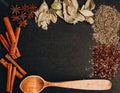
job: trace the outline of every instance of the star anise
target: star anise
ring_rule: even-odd
[[[20,20],[18,24],[19,24],[20,27],[26,27],[28,23],[27,24],[27,20]]]
[[[23,20],[27,17],[26,14],[27,13],[22,13],[19,15],[22,20]]]
[[[12,21],[14,21],[18,22],[20,20],[19,16],[15,15],[13,15],[12,17],[11,15]]]
[[[12,14],[16,14],[16,15],[20,13],[20,7],[18,5],[14,5],[16,6],[12,6],[11,9],[10,7]]]
[[[34,16],[33,12],[29,12],[27,17],[29,18],[27,19],[30,19],[34,17]]]
[[[29,10],[32,11],[36,11],[37,7],[33,4],[30,4],[29,6]]]
[[[29,8],[29,7],[30,6],[25,4],[21,6],[21,10],[24,12],[27,12]]]

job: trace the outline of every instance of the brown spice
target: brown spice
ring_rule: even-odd
[[[37,7],[33,4],[30,4],[29,6],[29,10],[32,11],[36,11]]]
[[[17,68],[19,71],[20,72],[24,75],[28,74],[27,73],[23,68],[20,68],[22,67],[18,65],[16,61],[12,59],[12,57],[8,54],[6,54],[5,57],[6,59],[16,67],[17,67]]]
[[[27,19],[30,19],[34,17],[34,16],[33,12],[29,12],[27,17],[29,18]]]
[[[9,64],[11,63],[9,63],[3,58],[0,59],[0,64],[2,64],[6,69],[8,65]],[[16,76],[20,79],[24,78],[23,77],[23,76],[20,72],[16,71]]]
[[[120,64],[120,48],[119,50],[116,46],[112,45],[107,45],[103,44],[98,46],[97,46],[93,48],[93,58],[92,63],[94,70],[94,75],[99,77],[102,78],[111,78],[115,77],[118,70],[118,68]]]
[[[99,42],[101,44],[112,44],[117,45],[119,41],[118,31],[120,30],[120,14],[116,9],[109,6],[103,5],[102,4],[96,12],[95,15],[95,22],[92,27],[93,27],[94,30],[93,37],[96,41],[97,42]]]
[[[21,6],[21,10],[24,12],[27,12],[29,8],[29,7],[30,6],[25,4]]]
[[[13,5],[11,9],[12,13],[11,14],[12,18],[11,16],[12,20],[13,21],[17,22],[17,24],[21,27],[26,27],[27,25],[27,19],[32,19],[34,17],[34,13],[32,12],[36,11],[37,7],[33,4],[25,4],[23,5],[18,7],[18,5],[14,6]]]
[[[12,14],[16,14],[16,15],[20,13],[20,7],[18,5],[14,5],[16,6],[12,6],[11,9],[10,7]]]
[[[19,16],[15,15],[13,15],[12,17],[11,15],[12,21],[14,21],[18,22],[20,20]]]
[[[11,82],[10,89],[10,93],[13,93],[12,90],[13,92],[13,88],[15,79],[16,67],[13,67],[12,70]]]
[[[7,67],[7,71],[8,69],[7,73],[7,77],[6,90],[8,92],[10,92],[11,82],[12,69],[12,64],[9,64],[8,62]]]
[[[25,20],[27,16],[26,17],[26,13],[22,13],[18,16],[20,16],[21,20]]]
[[[22,20],[18,23],[20,27],[26,27],[28,23],[27,24],[27,20]]]

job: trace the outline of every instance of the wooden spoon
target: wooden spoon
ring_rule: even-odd
[[[39,76],[35,75],[33,75],[26,77],[20,84],[20,88],[22,92],[27,93],[37,93],[41,92],[44,88],[49,87],[53,87],[51,86],[56,87],[70,88],[74,89],[89,90],[107,90],[111,89],[112,85],[112,83],[108,80],[103,79],[99,79],[83,80],[76,80],[72,81],[58,82],[50,82],[46,81]]]

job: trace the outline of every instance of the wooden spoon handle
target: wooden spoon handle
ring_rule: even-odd
[[[59,82],[47,82],[47,86],[50,86],[48,87],[52,86],[57,87],[70,88],[74,89],[89,90],[107,90],[111,89],[112,85],[112,83],[108,80],[101,79],[103,80],[97,79],[94,79],[90,80],[77,80],[73,81]]]

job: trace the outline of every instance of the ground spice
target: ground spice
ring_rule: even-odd
[[[111,78],[115,77],[118,70],[118,68],[120,64],[120,48],[119,50],[116,46],[112,45],[107,45],[103,44],[98,46],[93,47],[93,57],[92,62],[91,60],[93,66],[94,72],[94,76],[97,76],[101,78]]]
[[[93,27],[94,30],[93,37],[96,41],[97,42],[99,42],[101,44],[112,44],[117,45],[119,41],[118,31],[120,30],[120,14],[116,9],[109,6],[103,5],[102,4],[96,12],[95,15],[95,22],[92,27]]]

